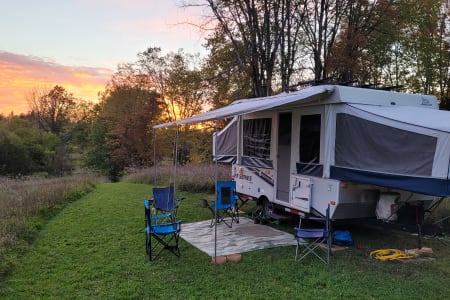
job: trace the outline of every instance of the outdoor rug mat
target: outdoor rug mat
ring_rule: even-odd
[[[263,249],[291,245],[296,245],[296,241],[294,235],[273,228],[269,226],[254,224],[253,220],[241,216],[238,223],[233,223],[232,228],[227,227],[224,223],[217,224],[217,256],[227,255],[246,252]],[[214,227],[210,228],[211,220],[182,224],[180,235],[183,239],[195,247],[211,256],[214,256],[215,231]]]

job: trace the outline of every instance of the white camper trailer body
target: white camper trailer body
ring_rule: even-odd
[[[258,200],[267,211],[277,207],[294,214],[311,213],[325,214],[326,207],[330,204],[330,218],[335,219],[343,219],[375,217],[376,207],[381,196],[395,192],[399,194],[401,201],[422,201],[429,203],[434,200],[434,196],[370,184],[330,178],[329,168],[334,162],[336,131],[336,114],[347,110],[346,105],[351,104],[358,106],[371,105],[390,107],[408,106],[428,110],[438,108],[435,97],[391,92],[334,86],[324,93],[296,102],[278,106],[265,110],[241,115],[235,119],[237,134],[237,151],[232,168],[232,176],[236,182],[237,192],[243,196]],[[254,153],[258,150],[248,149],[249,138],[244,131],[253,126],[244,124],[262,121],[270,123],[270,138],[254,146],[267,148],[261,153]],[[318,173],[298,171],[299,163],[311,168],[318,167],[322,170]],[[309,147],[317,147],[318,157],[312,158]],[[302,126],[311,126],[316,129],[302,131]],[[317,134],[315,141],[311,141],[311,135]],[[250,157],[255,154],[258,158]],[[355,145],[359,142],[354,140]]]
[[[251,197],[263,206],[270,215],[274,204],[290,213],[297,214],[317,212],[324,215],[328,205],[330,203],[330,219],[345,219],[375,217],[376,206],[380,196],[384,192],[398,192],[401,200],[416,201],[425,201],[429,202],[434,200],[433,196],[377,186],[344,181],[327,178],[297,174],[295,162],[299,159],[299,147],[282,150],[274,139],[271,151],[274,155],[273,159],[273,167],[262,167],[257,165],[239,164],[239,157],[236,163],[232,163],[232,177],[236,182],[236,191],[244,197]],[[280,113],[275,112],[273,116],[273,128],[275,131]],[[244,116],[242,120],[249,118],[262,116],[258,114]],[[294,137],[292,144],[297,145],[301,142]],[[298,128],[293,128],[293,132],[299,132]],[[292,137],[300,136],[294,133]],[[295,124],[300,122],[292,122]]]

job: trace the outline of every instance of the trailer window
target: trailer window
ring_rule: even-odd
[[[261,119],[252,119],[244,120],[243,125],[243,155],[248,156],[265,159],[270,159],[271,128],[272,120],[269,118],[263,118]]]
[[[300,136],[299,155],[300,153],[299,161],[302,163],[313,163],[318,164],[320,156],[320,140],[321,118],[321,114],[315,114],[313,115],[305,115],[301,116],[300,125]]]

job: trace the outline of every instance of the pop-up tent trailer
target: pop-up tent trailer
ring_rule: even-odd
[[[324,214],[330,204],[330,218],[343,219],[375,217],[378,201],[394,197],[397,202],[419,202],[427,206],[437,197],[450,196],[450,112],[438,110],[437,99],[433,96],[331,85],[323,85],[269,97],[238,100],[225,107],[189,118],[155,126],[157,128],[174,125],[231,119],[228,125],[214,136],[214,157],[217,161],[232,162],[231,170],[239,195],[258,201],[267,211],[276,207],[295,214],[312,213]]]

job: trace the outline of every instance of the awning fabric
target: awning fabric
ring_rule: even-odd
[[[311,97],[327,93],[330,93],[335,89],[331,86],[316,86],[296,92],[284,93],[273,96],[267,97],[238,100],[225,107],[210,111],[191,117],[166,123],[155,125],[154,128],[162,128],[176,125],[206,122],[204,121],[220,120],[240,115],[265,110],[292,103],[311,98]]]

